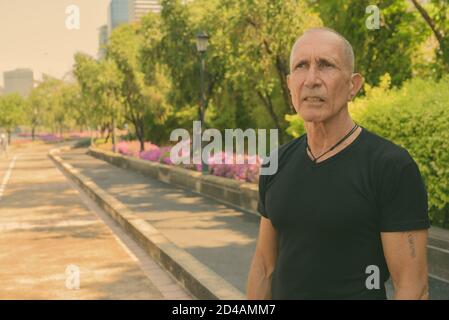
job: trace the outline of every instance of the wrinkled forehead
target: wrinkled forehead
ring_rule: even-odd
[[[323,58],[331,59],[332,60],[340,65],[345,64],[344,46],[341,39],[337,36],[329,32],[316,31],[314,32],[307,33],[297,39],[291,50],[290,63],[290,70],[299,61],[304,60]]]

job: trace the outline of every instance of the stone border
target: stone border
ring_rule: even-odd
[[[90,147],[88,151],[89,155],[125,169],[130,169],[169,184],[173,184],[205,196],[210,197],[218,201],[244,211],[260,216],[257,210],[257,205],[259,197],[258,192],[258,184],[241,182],[232,179],[208,175],[204,176],[199,172],[178,167],[139,159],[107,151],[97,148]],[[432,227],[429,231],[428,260],[429,262],[429,274],[434,277],[449,282],[449,231],[436,227]]]
[[[90,179],[82,174],[75,168],[69,164],[65,163],[56,153],[69,150],[73,148],[73,146],[51,149],[48,155],[62,171],[69,175],[73,181],[79,185],[87,195],[91,198],[106,212],[128,233],[135,239],[142,248],[166,270],[170,272],[192,295],[199,299],[208,300],[234,300],[232,299],[242,300],[247,299],[242,293],[209,268],[200,262],[187,252],[177,246],[169,240],[149,223],[143,219],[140,218],[123,204],[98,186]]]

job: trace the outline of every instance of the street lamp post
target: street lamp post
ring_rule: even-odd
[[[209,36],[204,32],[199,32],[196,37],[196,41],[197,49],[200,54],[201,67],[200,68],[200,84],[201,88],[200,111],[199,109],[200,122],[202,127],[206,124],[204,123],[205,113],[205,103],[206,103],[204,79],[205,75],[205,54],[207,50]],[[202,170],[202,174],[208,174],[208,163],[203,161],[203,157],[201,155]],[[201,138],[201,143],[203,146],[203,142]],[[202,137],[202,131],[201,134]]]

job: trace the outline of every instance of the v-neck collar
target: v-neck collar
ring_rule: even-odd
[[[341,157],[349,151],[355,146],[360,143],[360,141],[364,138],[366,133],[366,129],[362,126],[359,125],[360,129],[361,127],[361,131],[359,134],[351,143],[334,155],[324,160],[317,163],[314,162],[309,156],[307,152],[307,136],[305,135],[304,139],[303,148],[305,160],[308,165],[314,167],[320,167]]]

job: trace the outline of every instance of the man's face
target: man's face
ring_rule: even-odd
[[[324,121],[339,113],[356,92],[353,92],[354,87],[352,81],[352,71],[349,65],[349,61],[345,55],[344,46],[341,40],[333,33],[316,31],[305,34],[296,44],[293,48],[290,67],[291,73],[288,78],[288,85],[291,93],[293,106],[298,114],[307,122],[319,122]]]

